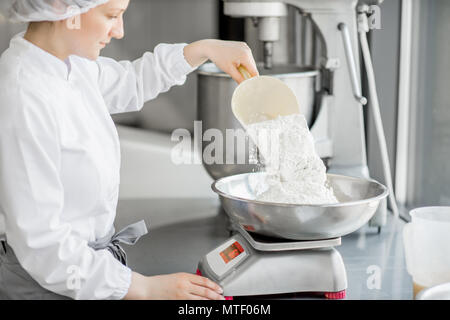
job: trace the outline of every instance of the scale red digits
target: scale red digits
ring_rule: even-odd
[[[232,260],[243,252],[244,252],[244,250],[242,246],[236,241],[234,243],[221,252],[220,251],[220,255],[226,264]]]

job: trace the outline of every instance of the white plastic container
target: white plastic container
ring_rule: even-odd
[[[404,226],[403,235],[406,264],[408,272],[412,277],[414,289],[414,296],[423,289],[447,282],[450,282],[450,207],[424,207],[415,209],[410,212],[412,221]]]

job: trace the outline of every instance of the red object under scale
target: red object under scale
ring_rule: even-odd
[[[340,299],[344,299],[346,296],[346,290],[341,290],[343,291],[333,292],[327,292],[325,293],[325,297],[328,299],[336,300]]]
[[[346,290],[341,290],[343,291],[333,292],[328,292],[324,293],[326,299],[335,300],[344,299],[346,296]],[[233,300],[233,297],[231,296],[225,296],[225,300]],[[201,270],[197,269],[196,272],[197,275],[202,276]]]

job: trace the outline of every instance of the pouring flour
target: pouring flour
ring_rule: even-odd
[[[330,204],[338,202],[330,185],[328,185],[325,165],[315,151],[314,140],[309,130],[305,117],[299,113],[285,116],[280,116],[275,119],[253,123],[245,126],[246,131],[257,147],[263,158],[265,170],[268,174],[266,179],[258,184],[256,191],[257,196],[256,200],[279,203],[302,204]]]
[[[332,204],[338,202],[331,187],[327,184],[326,168],[322,161],[315,151],[314,140],[309,130],[305,117],[301,114],[297,99],[291,89],[279,79],[267,76],[250,77],[244,67],[240,66],[239,70],[245,79],[235,90],[231,101],[233,113],[245,129],[257,147],[264,160],[265,170],[268,174],[263,182],[258,183],[256,192],[258,200],[277,203],[304,204]]]

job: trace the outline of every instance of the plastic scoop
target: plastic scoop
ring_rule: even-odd
[[[300,113],[300,108],[296,97],[292,90],[283,82],[275,77],[265,76],[261,76],[251,77],[250,73],[242,66],[238,66],[238,70],[243,76],[245,80],[241,82],[234,92],[231,100],[232,110],[235,116],[243,126],[258,122],[275,119],[279,116],[285,116]]]

